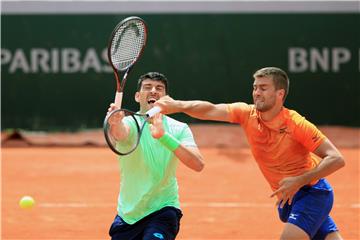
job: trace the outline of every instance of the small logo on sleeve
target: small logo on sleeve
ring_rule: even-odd
[[[317,135],[316,135],[312,137],[313,142],[317,142],[318,141],[320,137]]]

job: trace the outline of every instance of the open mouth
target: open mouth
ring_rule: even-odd
[[[154,99],[149,99],[148,102],[148,104],[153,104],[157,101]]]

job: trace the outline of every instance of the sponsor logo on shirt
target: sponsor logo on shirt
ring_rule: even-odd
[[[280,134],[285,133],[286,133],[287,127],[287,126],[280,128],[279,131]]]

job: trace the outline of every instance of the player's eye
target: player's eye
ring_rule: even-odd
[[[151,86],[153,85],[143,85],[142,90],[145,91],[151,91],[153,87]]]
[[[142,88],[143,91],[152,91],[154,87],[157,92],[161,92],[164,91],[165,87],[161,85],[156,86],[150,85],[143,85]]]
[[[156,86],[156,90],[159,91],[159,92],[164,90],[165,89],[164,86]]]

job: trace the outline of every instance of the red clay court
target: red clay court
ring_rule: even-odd
[[[23,133],[10,136],[2,133],[2,230],[1,237],[5,240],[25,239],[29,240],[86,239],[100,240],[108,239],[108,229],[116,213],[116,205],[119,186],[119,171],[115,155],[105,146],[101,131],[76,134],[39,134]],[[240,128],[235,126],[209,125],[193,125],[192,129],[206,162],[205,168],[201,173],[197,173],[179,164],[178,175],[183,214],[180,232],[177,239],[181,240],[218,239],[278,239],[283,225],[278,218],[274,199],[269,198],[271,191],[252,157]],[[332,215],[341,231],[344,239],[360,240],[359,227],[360,206],[359,193],[360,128],[320,128],[340,149],[345,157],[347,166],[328,178],[335,191],[335,201]],[[32,195],[37,202],[32,210],[21,210],[17,202],[24,195]],[[218,136],[221,131],[223,137],[214,141],[212,136]]]

